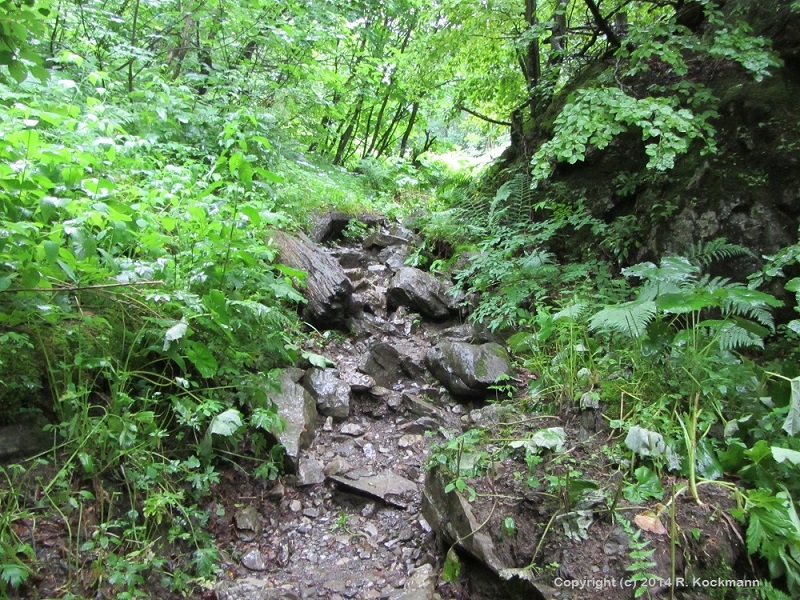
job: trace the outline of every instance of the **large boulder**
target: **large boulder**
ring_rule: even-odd
[[[304,382],[306,388],[315,400],[317,408],[320,414],[338,419],[344,419],[348,417],[350,412],[350,386],[339,378],[339,372],[334,369],[321,369],[312,367],[306,371]]]
[[[292,372],[286,372],[281,376],[279,392],[271,394],[270,398],[277,406],[278,414],[283,420],[285,424],[284,430],[274,436],[277,442],[284,446],[286,452],[287,466],[292,472],[297,470],[300,451],[310,446],[314,439],[318,414],[315,401],[309,393],[301,386],[292,380]]]
[[[449,288],[446,283],[430,274],[412,267],[401,267],[390,282],[386,295],[387,301],[387,307],[391,312],[400,306],[405,306],[435,320],[444,320],[450,315],[453,308],[451,299],[446,295]]]
[[[308,274],[305,283],[305,294],[307,302],[303,312],[303,317],[319,329],[341,328],[350,314],[353,290],[351,282],[337,261],[317,246],[305,235],[290,236],[282,232],[272,232],[272,239],[278,247],[280,261],[290,267],[304,271]]]
[[[434,376],[455,396],[470,398],[479,398],[484,396],[490,386],[510,376],[512,372],[509,356],[503,347],[495,343],[476,345],[463,342],[443,342],[430,349],[425,357],[425,364]]]

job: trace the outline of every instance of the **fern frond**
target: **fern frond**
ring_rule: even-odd
[[[764,344],[761,336],[738,325],[732,321],[724,320],[708,320],[698,323],[698,328],[705,330],[711,336],[717,338],[717,343],[722,350],[732,350],[749,347],[756,347],[763,348]]]
[[[623,270],[623,275],[637,277],[645,281],[638,296],[638,300],[653,300],[664,294],[674,294],[693,287],[697,280],[699,268],[683,257],[663,257],[658,267],[650,262],[637,264]]]
[[[720,237],[706,242],[700,242],[691,245],[687,257],[691,262],[702,267],[707,266],[717,260],[722,260],[737,256],[753,256],[752,252],[748,249],[737,244],[730,243],[724,238]]]
[[[655,302],[648,300],[637,300],[607,307],[597,313],[590,319],[589,326],[591,330],[601,330],[620,333],[632,338],[637,338],[643,336],[647,327],[656,315],[657,308]]]
[[[499,188],[489,207],[489,214],[490,222],[499,224],[506,223],[524,223],[530,220],[531,205],[533,198],[533,191],[531,187],[530,174],[526,171],[516,174]]]
[[[561,319],[576,320],[587,310],[588,306],[585,302],[576,302],[564,308],[553,315],[553,321],[557,321]]]
[[[773,317],[768,308],[780,307],[783,303],[770,294],[747,288],[740,284],[734,284],[725,288],[725,294],[722,306],[724,313],[733,316],[742,316],[753,320],[768,328],[773,329],[774,325]]]

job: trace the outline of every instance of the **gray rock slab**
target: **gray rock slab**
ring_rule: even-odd
[[[243,566],[249,570],[259,572],[264,571],[268,568],[262,554],[258,549],[252,549],[243,556],[241,561]]]
[[[324,467],[320,461],[310,457],[300,457],[297,472],[297,482],[299,486],[304,486],[320,484],[324,482],[325,476],[323,471]]]
[[[329,478],[345,487],[372,497],[375,497],[400,508],[406,508],[407,504],[402,500],[403,496],[414,493],[418,490],[417,484],[405,478],[390,471],[374,475],[366,475],[355,479],[334,475]]]
[[[301,450],[309,447],[313,441],[315,436],[316,423],[318,415],[315,400],[303,387],[292,381],[289,376],[282,376],[281,381],[281,388],[278,393],[270,392],[269,398],[276,404],[279,416],[284,420],[285,426],[283,431],[272,436],[286,449],[287,465],[291,471],[296,471],[298,458]]]
[[[364,373],[372,377],[380,386],[390,387],[398,381],[402,375],[400,355],[397,349],[388,343],[379,342],[372,345],[361,369]]]
[[[436,575],[433,568],[430,564],[424,564],[413,573],[406,583],[403,589],[392,593],[388,597],[389,600],[434,600],[436,596],[435,586],[436,582]]]
[[[300,596],[291,591],[287,590],[276,589],[271,586],[268,581],[250,577],[229,581],[221,581],[215,586],[214,591],[218,600],[299,600]]]
[[[238,510],[234,513],[234,521],[239,538],[245,541],[253,541],[262,531],[262,524],[258,512],[254,506],[249,505]]]
[[[307,300],[303,313],[304,318],[321,329],[339,328],[343,327],[352,310],[352,284],[337,261],[303,234],[292,236],[277,230],[271,234],[272,239],[278,247],[281,262],[289,266],[306,272],[304,293]]]

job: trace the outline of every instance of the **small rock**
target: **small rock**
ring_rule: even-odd
[[[391,345],[384,342],[379,342],[372,345],[361,370],[364,373],[370,376],[381,386],[389,386],[395,383],[399,379],[400,373],[400,355],[397,349]]]
[[[439,422],[429,417],[421,417],[401,428],[408,434],[423,434],[429,431],[436,431],[439,427]]]
[[[391,410],[396,411],[400,409],[403,403],[401,398],[395,395],[392,395],[387,402],[387,405]]]
[[[354,423],[346,423],[339,429],[342,434],[353,436],[360,436],[365,433],[366,429],[363,425]]]
[[[241,561],[243,566],[252,571],[265,571],[267,567],[262,554],[258,549],[252,549],[243,556]]]
[[[234,516],[234,520],[239,538],[244,541],[251,541],[257,537],[262,531],[262,524],[260,520],[258,512],[254,506],[248,505],[247,507],[237,510]]]
[[[305,508],[303,511],[303,515],[310,518],[314,519],[318,518],[320,513],[319,509],[312,507],[308,507],[310,508]]]
[[[377,458],[377,454],[374,447],[371,443],[367,443],[363,448],[364,455],[371,460],[375,460]]]
[[[364,526],[364,532],[368,534],[373,541],[376,541],[379,535],[378,529],[373,523],[367,522]]]
[[[323,472],[327,476],[335,475],[346,472],[353,468],[347,460],[340,456],[335,456],[325,467]]]
[[[371,502],[365,505],[360,514],[365,518],[370,518],[375,514],[376,508],[375,503]],[[377,538],[377,532],[376,535]]]
[[[298,485],[302,486],[313,485],[323,483],[325,477],[323,471],[323,466],[321,462],[313,458],[301,458],[299,462],[297,475]]]
[[[374,386],[368,391],[371,395],[378,398],[387,396],[387,395],[391,394],[391,390],[381,386]]]
[[[343,371],[341,374],[341,379],[350,386],[352,391],[357,392],[366,391],[375,386],[376,382],[373,378],[366,374],[353,371]]]
[[[338,377],[338,371],[334,369],[321,369],[312,367],[307,370],[305,377],[305,386],[307,390],[315,400],[318,412],[323,415],[341,419],[348,418],[350,410],[350,386]]]
[[[333,417],[329,416],[328,416],[325,421],[323,425],[323,430],[328,432],[333,431]]]
[[[275,500],[279,500],[283,498],[285,494],[285,488],[282,483],[279,481],[267,492],[266,496],[271,499]]]
[[[418,434],[405,434],[399,438],[398,443],[399,448],[407,448],[412,446],[423,440],[423,436]]]
[[[402,397],[403,403],[410,412],[416,415],[428,417],[439,420],[443,419],[442,411],[430,402],[420,397],[418,394],[406,392]]]
[[[295,512],[300,512],[302,508],[302,503],[298,500],[294,500],[290,502],[289,507],[290,511]]]

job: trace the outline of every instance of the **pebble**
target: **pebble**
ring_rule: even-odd
[[[302,508],[302,503],[298,500],[292,500],[289,505],[289,509],[293,512],[300,512]]]
[[[319,515],[320,513],[319,509],[311,507],[312,508],[307,508],[303,510],[303,515],[310,518],[315,519],[320,516]]]
[[[366,443],[363,448],[364,455],[371,460],[375,460],[377,458],[377,454],[374,447],[371,443]]]

